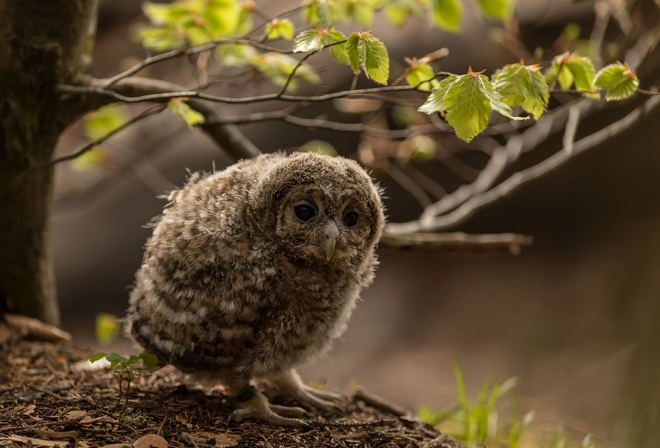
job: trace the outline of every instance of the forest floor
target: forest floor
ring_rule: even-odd
[[[120,397],[117,376],[107,369],[91,369],[88,361],[91,351],[67,342],[56,344],[24,339],[0,343],[0,447],[100,447],[104,448],[221,447],[385,447],[459,448],[460,444],[421,421],[405,410],[361,390],[346,398],[342,415],[324,416],[310,412],[309,427],[301,429],[276,427],[252,419],[227,423],[233,408],[221,391],[209,393],[187,387],[178,380],[180,375],[169,366],[154,371],[144,372],[133,379],[126,404]]]

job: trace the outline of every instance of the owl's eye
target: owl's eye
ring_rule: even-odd
[[[316,214],[316,210],[313,206],[305,204],[302,204],[294,206],[294,212],[297,218],[304,222],[311,220]]]
[[[358,215],[356,211],[352,211],[347,213],[343,216],[343,220],[344,224],[348,227],[354,227],[357,223],[358,219]]]

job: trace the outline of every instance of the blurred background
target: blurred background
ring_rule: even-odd
[[[303,368],[304,377],[347,391],[353,383],[414,410],[422,404],[445,410],[456,404],[452,364],[460,361],[469,391],[474,392],[490,374],[499,382],[516,375],[521,406],[537,409],[536,419],[552,427],[564,422],[569,430],[617,445],[637,434],[637,446],[652,446],[652,434],[660,435],[660,189],[659,119],[657,115],[643,119],[638,125],[479,212],[459,229],[471,233],[517,232],[534,236],[534,243],[516,256],[504,254],[437,254],[381,248],[381,266],[374,284],[365,292],[346,333],[328,357]],[[189,170],[222,168],[234,162],[199,130],[186,128],[174,118],[162,114],[104,144],[101,162],[85,168],[73,163],[60,166],[53,224],[57,277],[63,325],[77,341],[97,348],[93,322],[100,311],[123,316],[134,274],[140,264],[143,245],[150,232],[144,227],[165,203],[156,197],[183,183]],[[442,62],[442,70],[464,74],[469,64],[479,71],[518,61],[492,38],[492,24],[476,15],[467,2],[462,34],[453,34],[430,28],[425,18],[413,19],[400,30],[376,21],[373,34],[382,39],[389,50],[393,73],[406,55],[420,57],[443,46],[451,52]],[[141,60],[146,52],[131,38],[133,26],[143,20],[139,1],[102,1],[93,69],[95,77],[111,76]],[[538,0],[519,2],[517,12],[522,33],[535,45],[550,47],[569,21],[583,25],[587,37],[594,10],[592,2]],[[294,127],[286,123],[274,122],[240,128],[264,152],[289,149],[317,139],[328,140],[344,156],[356,157],[359,135]],[[402,187],[382,172],[374,172],[387,191],[389,219],[396,222],[415,218],[422,208]],[[350,87],[352,73],[321,58],[312,62],[321,72],[323,86]],[[149,75],[183,83],[190,70],[184,58],[150,68]],[[86,140],[80,127],[72,127],[60,142],[61,153],[70,152]],[[270,14],[292,7],[286,1],[267,2]],[[244,110],[259,111],[262,105],[251,105]],[[260,84],[245,86],[259,92]],[[314,108],[310,117],[325,112]]]

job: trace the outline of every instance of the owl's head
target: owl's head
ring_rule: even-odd
[[[385,219],[379,190],[364,169],[355,162],[341,157],[332,157],[309,153],[296,153],[287,157],[280,157],[260,183],[258,196],[262,202],[260,210],[266,226],[277,239],[277,244],[293,258],[314,263],[359,263],[374,247],[381,235]]]

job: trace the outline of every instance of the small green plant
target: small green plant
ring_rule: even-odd
[[[153,354],[145,353],[138,355],[132,355],[127,358],[116,353],[110,353],[100,352],[92,355],[89,359],[92,363],[104,358],[110,363],[111,370],[114,370],[118,379],[119,393],[117,401],[113,407],[114,410],[121,401],[124,396],[124,405],[121,411],[122,413],[127,408],[130,389],[133,379],[147,368],[155,368],[158,364],[158,360],[157,356]]]
[[[516,384],[516,378],[511,378],[501,383],[495,382],[492,376],[487,377],[481,384],[476,400],[470,400],[466,391],[465,382],[460,366],[456,363],[453,367],[453,373],[456,384],[457,407],[447,411],[440,411],[427,407],[420,408],[418,414],[423,420],[445,432],[468,446],[486,446],[496,448],[567,448],[569,444],[562,426],[556,429],[547,437],[538,437],[538,428],[534,427],[535,411],[530,411],[521,416],[519,413],[517,396],[510,394],[511,412],[509,419],[500,418],[500,399],[513,390]],[[580,444],[580,448],[597,448],[591,437],[587,435]]]

